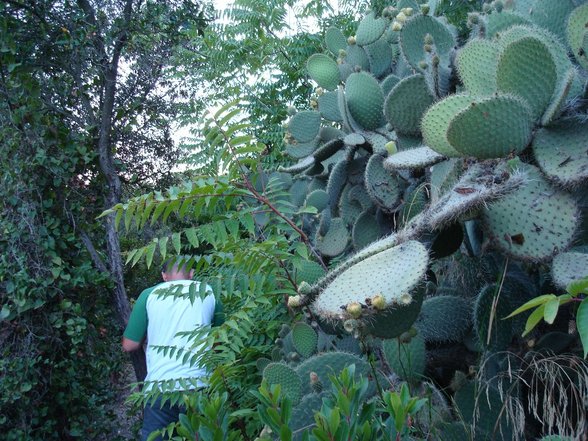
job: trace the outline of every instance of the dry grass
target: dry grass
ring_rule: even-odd
[[[543,434],[557,434],[580,440],[586,433],[587,428],[588,378],[588,366],[584,360],[572,355],[549,355],[531,352],[522,357],[512,353],[499,353],[500,357],[506,355],[507,369],[489,378],[488,371],[490,357],[482,364],[477,374],[479,383],[482,385],[480,394],[488,396],[491,387],[496,386],[503,402],[501,416],[505,414],[513,429],[513,440],[525,439],[525,429],[528,417],[532,416],[541,426]],[[495,433],[500,428],[495,427]]]

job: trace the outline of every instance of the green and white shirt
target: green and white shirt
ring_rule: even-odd
[[[196,363],[193,367],[188,363],[182,363],[182,357],[177,358],[164,355],[161,350],[156,350],[156,346],[170,346],[196,353],[203,345],[193,345],[186,336],[177,336],[178,333],[193,331],[200,327],[210,325],[219,325],[222,321],[222,308],[221,303],[216,301],[210,286],[206,287],[207,296],[203,298],[196,297],[192,303],[188,295],[190,285],[195,284],[196,292],[199,292],[199,282],[183,280],[162,283],[147,289],[142,292],[137,300],[130,316],[129,321],[124,333],[124,337],[135,342],[141,342],[147,336],[147,348],[146,352],[147,368],[146,382],[154,382],[185,379],[196,383],[196,387],[205,386],[201,378],[206,377],[206,371]],[[181,285],[182,296],[170,295],[159,295]],[[173,389],[178,390],[184,389],[177,380]],[[146,389],[150,389],[149,384]]]

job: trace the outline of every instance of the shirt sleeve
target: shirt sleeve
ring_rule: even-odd
[[[144,338],[146,334],[148,321],[147,315],[146,304],[149,294],[153,291],[155,287],[151,287],[143,291],[137,299],[130,315],[129,320],[123,335],[126,338],[135,342],[141,342]]]

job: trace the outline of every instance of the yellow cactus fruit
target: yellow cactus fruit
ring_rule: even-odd
[[[353,319],[348,319],[350,320],[346,320],[343,324],[343,327],[346,332],[350,333],[354,332],[357,327],[357,321]]]
[[[395,141],[389,141],[389,142],[385,144],[385,148],[390,156],[398,152],[397,146]]]
[[[412,303],[413,298],[409,293],[405,293],[401,295],[399,299],[399,302],[404,305],[408,305],[411,303]]]
[[[406,21],[407,17],[407,16],[402,10],[395,18],[395,20],[402,24]]]
[[[371,299],[371,303],[374,308],[378,310],[383,310],[386,306],[386,302],[384,296],[380,294],[378,294]]]
[[[402,24],[398,21],[395,20],[392,24],[392,31],[396,31],[397,32],[401,30],[402,28]]]
[[[362,308],[360,304],[357,302],[352,302],[347,305],[346,310],[349,315],[354,318],[358,318],[360,317],[362,312]]]
[[[303,296],[297,295],[293,296],[290,296],[288,299],[288,307],[293,308],[299,307],[301,305],[302,297]]]
[[[356,37],[354,36],[350,36],[349,38],[348,36],[347,43],[351,46],[356,44]]]

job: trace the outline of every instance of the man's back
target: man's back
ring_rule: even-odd
[[[188,295],[189,287],[194,284],[198,293],[199,282],[183,280],[162,283],[149,293],[145,305],[147,317],[147,367],[148,373],[146,381],[163,381],[181,378],[199,378],[205,376],[205,371],[196,365],[192,366],[188,363],[182,363],[182,357],[171,357],[158,348],[168,346],[185,349],[189,349],[195,342],[190,342],[187,336],[177,336],[178,333],[194,331],[200,327],[210,325],[213,320],[215,309],[215,299],[208,286],[207,291],[211,293],[202,299],[197,296],[191,301]],[[182,296],[170,295],[169,290],[182,285]],[[192,347],[191,352],[197,352],[201,345]],[[203,386],[202,382],[198,381],[198,386]],[[175,389],[181,389],[178,383]],[[164,295],[167,291],[168,295]]]

